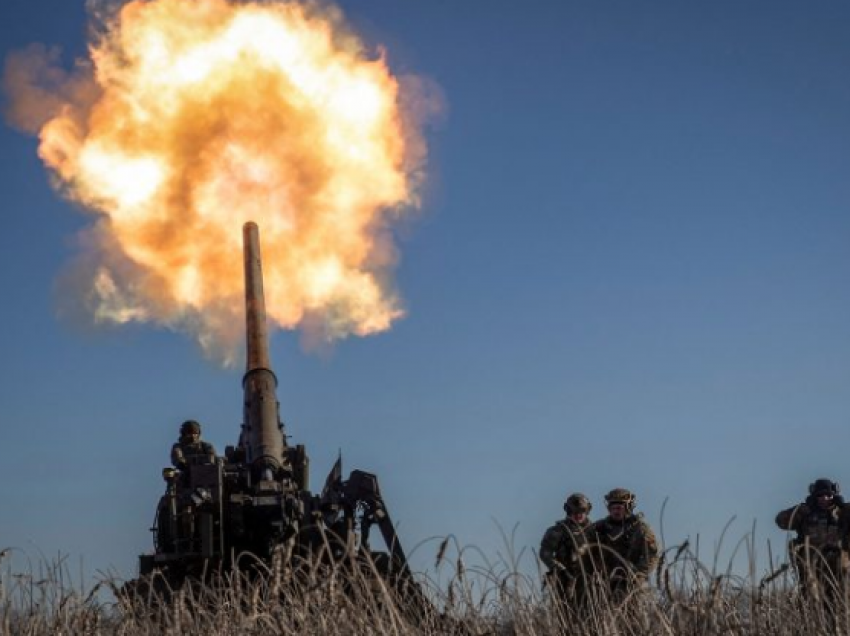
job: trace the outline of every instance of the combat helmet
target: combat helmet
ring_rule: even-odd
[[[568,496],[563,506],[566,513],[570,515],[577,513],[589,513],[592,508],[592,504],[587,496],[581,493],[575,493]]]
[[[606,506],[610,506],[611,504],[618,503],[625,505],[627,512],[631,514],[636,502],[636,496],[630,491],[623,488],[615,488],[605,495]]]
[[[193,420],[186,420],[181,424],[180,431],[181,436],[192,434],[201,434],[201,426],[197,421]]]
[[[840,488],[838,483],[825,478],[815,479],[815,481],[809,485],[809,494],[815,497],[822,494],[827,494],[835,496],[840,494]]]

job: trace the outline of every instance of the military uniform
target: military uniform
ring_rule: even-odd
[[[585,519],[582,523],[568,518],[559,521],[547,530],[541,542],[540,557],[544,564],[553,572],[569,571],[575,575],[580,559],[588,543],[588,536],[587,532],[591,525],[590,521]]]
[[[199,441],[194,443],[189,443],[177,442],[172,446],[171,455],[172,464],[179,469],[185,469],[190,462],[190,458],[200,456],[209,458],[210,461],[216,457],[216,452],[212,444],[204,441]]]
[[[589,500],[583,494],[577,493],[568,497],[564,505],[567,516],[547,529],[542,539],[539,554],[541,561],[548,567],[547,582],[556,592],[562,600],[573,605],[582,599],[587,588],[591,572],[587,555],[587,548],[591,541],[591,523],[586,516],[592,507]]]
[[[191,462],[193,458],[206,458],[199,461],[213,461],[216,456],[216,452],[212,444],[201,440],[199,436],[201,431],[200,425],[193,420],[188,420],[181,425],[179,441],[172,446],[171,455],[172,464],[177,468],[182,470],[186,469]]]
[[[805,593],[811,592],[816,587],[825,585],[826,590],[833,589],[846,578],[850,564],[848,553],[850,546],[850,508],[838,493],[838,486],[829,480],[821,479],[810,485],[810,495],[804,502],[777,513],[776,522],[781,529],[795,532],[797,536],[789,544],[791,561],[797,573]],[[819,505],[818,496],[827,495],[826,505]]]
[[[591,541],[590,536],[591,523],[588,519],[581,522],[568,518],[558,522],[547,530],[541,542],[540,551],[540,558],[549,570],[550,581],[557,582],[565,592],[571,595],[575,593],[577,584],[589,575],[586,553],[587,547]]]
[[[647,579],[657,565],[659,556],[657,541],[654,533],[642,515],[633,513],[634,496],[624,489],[615,489],[605,497],[609,507],[613,504],[620,503],[626,506],[626,513],[623,519],[617,520],[610,515],[594,524],[592,530],[596,544],[593,551],[594,567],[603,573],[611,592],[617,596],[623,596]]]

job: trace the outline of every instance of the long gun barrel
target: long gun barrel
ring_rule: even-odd
[[[250,221],[243,226],[246,339],[246,369],[243,377],[244,415],[237,447],[228,446],[222,459],[200,454],[181,471],[163,470],[167,493],[160,499],[153,527],[155,553],[139,556],[139,578],[122,587],[122,595],[147,603],[169,602],[187,581],[216,581],[221,573],[247,565],[253,573],[258,571],[254,559],[239,560],[238,554],[251,554],[273,568],[280,557],[283,567],[291,568],[302,562],[319,564],[332,575],[338,570],[354,577],[341,585],[361,599],[361,577],[379,577],[399,593],[399,610],[435,615],[435,609],[414,580],[374,474],[356,470],[343,479],[341,455],[330,471],[321,495],[312,494],[309,487],[309,459],[303,445],[288,446],[277,399],[277,379],[271,368],[258,226]],[[374,551],[370,545],[370,529],[377,525],[389,553]],[[381,603],[386,599],[386,585],[380,584]],[[377,586],[369,584],[367,589],[378,592]]]
[[[243,229],[247,349],[246,362],[246,372],[243,378],[244,402],[243,438],[240,445],[244,448],[248,461],[263,475],[260,479],[265,479],[284,465],[285,437],[279,415],[279,403],[276,396],[277,378],[270,368],[261,258],[258,227],[254,222],[247,222]]]

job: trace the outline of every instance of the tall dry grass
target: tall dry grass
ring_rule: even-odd
[[[0,552],[0,634],[30,635],[77,634],[134,636],[192,634],[216,636],[243,634],[311,634],[337,636],[376,634],[419,635],[442,634],[492,634],[531,635],[556,634],[629,636],[702,635],[826,636],[850,633],[850,609],[846,587],[831,604],[800,594],[792,573],[788,568],[756,578],[754,568],[744,575],[702,563],[687,544],[668,549],[658,570],[649,583],[624,601],[600,592],[580,613],[556,600],[537,570],[532,575],[522,569],[534,555],[507,553],[492,562],[473,548],[460,548],[446,540],[439,546],[433,573],[417,576],[422,591],[434,606],[430,612],[403,598],[367,569],[312,567],[293,571],[282,561],[258,567],[251,575],[233,572],[207,585],[188,585],[176,591],[169,602],[158,602],[153,592],[131,600],[121,594],[121,580],[104,574],[91,586],[70,575],[67,560],[27,562],[26,558],[1,560],[9,554]]]

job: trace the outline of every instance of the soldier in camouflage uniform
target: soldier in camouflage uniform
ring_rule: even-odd
[[[201,426],[197,421],[187,420],[181,425],[179,441],[172,446],[171,459],[174,466],[181,470],[185,470],[192,461],[211,462],[216,459],[216,452],[212,444],[201,440]]]
[[[657,565],[658,559],[658,547],[654,533],[641,514],[634,512],[636,499],[633,493],[623,488],[616,488],[608,493],[605,497],[609,515],[593,525],[592,531],[596,539],[596,545],[593,552],[595,565],[603,574],[612,595],[616,600],[621,600],[628,596],[630,592],[640,587]]]
[[[563,602],[573,605],[580,603],[587,589],[590,573],[589,564],[586,552],[591,539],[590,531],[591,523],[588,517],[592,504],[586,496],[580,493],[569,495],[564,504],[565,518],[549,528],[542,539],[539,553],[541,559],[548,569],[547,582]]]
[[[803,593],[817,595],[826,600],[842,586],[848,572],[850,541],[850,508],[841,497],[838,484],[828,479],[818,479],[809,486],[809,495],[804,502],[780,512],[776,518],[777,525],[782,529],[796,532],[796,538],[789,543],[791,560],[801,584]]]

